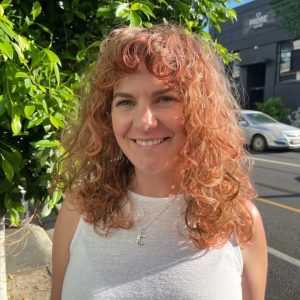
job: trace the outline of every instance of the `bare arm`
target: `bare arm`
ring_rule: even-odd
[[[259,212],[253,203],[249,202],[248,207],[252,213],[253,221],[253,236],[251,240],[242,246],[242,250],[244,262],[244,267],[243,271],[242,278],[243,300],[263,300],[265,296],[266,281],[267,275],[267,246],[264,228],[261,217]]]
[[[80,215],[73,205],[70,202],[68,196],[67,196],[63,203],[58,215],[55,226],[54,234],[53,238],[52,259],[52,279],[51,300],[60,300],[61,296],[62,286],[65,274],[66,269],[68,265],[70,254],[70,245],[78,224],[80,217]]]

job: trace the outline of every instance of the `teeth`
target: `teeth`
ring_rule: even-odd
[[[142,140],[136,140],[136,142],[138,145],[145,146],[150,146],[160,144],[162,142],[163,142],[164,139],[157,139],[155,140],[150,140],[146,141]]]

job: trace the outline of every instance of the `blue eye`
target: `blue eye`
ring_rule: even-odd
[[[119,100],[116,104],[117,107],[122,107],[126,108],[130,107],[134,105],[134,102],[131,100]]]
[[[157,101],[157,102],[162,103],[167,103],[174,100],[174,98],[169,96],[162,96],[158,98]]]

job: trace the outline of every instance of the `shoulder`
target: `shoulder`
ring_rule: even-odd
[[[53,245],[52,254],[54,259],[57,258],[64,261],[66,264],[69,259],[70,253],[70,246],[81,216],[81,214],[73,203],[70,195],[67,194],[63,202],[56,220],[53,238]]]
[[[263,223],[261,215],[259,211],[255,205],[252,201],[246,201],[246,206],[248,209],[252,217],[253,222],[252,231],[253,234],[251,240],[243,245],[243,248],[247,248],[251,246],[257,246],[257,244],[263,243],[265,240],[265,235]]]
[[[253,255],[261,256],[259,252],[258,254],[258,250],[265,251],[267,246],[266,243],[265,233],[263,223],[260,212],[258,210],[254,203],[250,201],[246,201],[246,205],[251,215],[253,220],[252,233],[252,238],[247,242],[241,245],[241,248],[243,253],[244,259],[244,263],[247,264],[248,258],[249,258]]]
[[[81,215],[74,204],[72,202],[70,195],[66,195],[65,199],[62,205],[58,215],[56,221],[53,239],[52,256],[52,280],[51,299],[61,299],[61,293],[65,272],[69,262],[70,254],[70,245],[79,222]]]
[[[261,216],[258,210],[255,205],[251,202],[247,200],[246,205],[250,212],[252,216],[253,222],[252,232],[252,236],[251,240],[241,245],[241,249],[243,257],[244,263],[243,273],[242,278],[244,298],[242,299],[264,299],[264,295],[266,282],[267,268],[267,246],[264,228]]]
[[[58,239],[62,238],[66,243],[70,244],[74,234],[77,228],[81,215],[77,208],[74,204],[69,194],[67,194],[63,202],[56,220],[54,238],[58,238]]]

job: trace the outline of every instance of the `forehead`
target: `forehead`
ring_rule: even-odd
[[[152,91],[158,89],[166,88],[177,89],[176,85],[172,84],[167,80],[161,80],[156,77],[151,73],[148,70],[142,62],[137,69],[137,70],[131,73],[125,77],[119,80],[117,84],[114,88],[114,93],[119,91],[126,92],[138,92],[139,90],[143,90]]]

